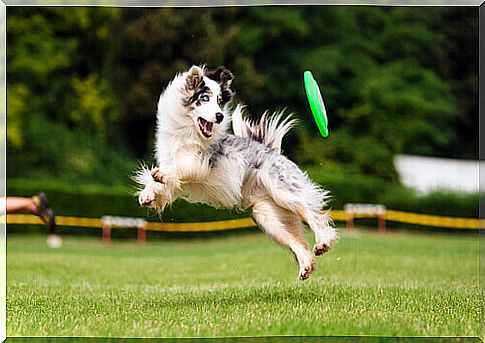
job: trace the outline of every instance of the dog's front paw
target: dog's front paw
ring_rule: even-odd
[[[142,206],[151,206],[155,199],[153,194],[142,192],[139,197],[138,200],[139,204]]]
[[[164,176],[160,169],[161,168],[156,167],[151,170],[151,175],[154,181],[157,182],[164,184],[165,182]]]

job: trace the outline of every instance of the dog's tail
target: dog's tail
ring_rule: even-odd
[[[266,111],[257,122],[246,118],[243,118],[244,106],[238,104],[232,114],[232,121],[233,131],[235,135],[252,139],[262,143],[279,153],[281,153],[281,143],[283,138],[288,132],[297,122],[291,115],[287,115],[286,118],[282,119],[285,115],[285,111],[276,112],[270,115]]]

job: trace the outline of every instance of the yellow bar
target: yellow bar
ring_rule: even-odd
[[[331,210],[330,213],[331,218],[335,221],[344,221],[346,220],[346,216],[344,211],[340,210]]]
[[[9,224],[43,224],[42,220],[37,216],[32,215],[28,214],[8,214],[7,217],[6,223]]]
[[[461,229],[477,229],[485,226],[485,220],[481,220],[473,218],[464,218],[437,216],[398,211],[387,210],[385,214],[386,220],[404,223],[428,226]],[[201,232],[226,230],[257,226],[251,218],[243,218],[229,220],[209,222],[183,223],[148,222],[147,230],[152,231],[175,232]],[[56,216],[57,225],[64,226],[87,227],[101,228],[102,224],[100,218],[73,217],[65,216]],[[6,219],[7,224],[43,224],[39,217],[28,214],[8,214]],[[345,212],[340,210],[333,210],[329,213],[334,221],[343,221],[346,219]],[[358,215],[354,218],[372,217]]]
[[[233,229],[238,229],[246,227],[252,227],[257,226],[251,218],[243,218],[239,219],[221,221],[209,222],[187,223],[173,223],[153,222],[149,222],[147,229],[149,231],[177,232],[200,232],[217,231]]]
[[[61,226],[67,226],[90,227],[95,227],[99,228],[102,226],[100,218],[75,217],[61,216],[56,216],[56,223]],[[28,214],[8,214],[6,222],[8,224],[44,224],[41,219],[37,216]]]
[[[411,224],[423,225],[427,226],[451,228],[460,229],[478,229],[485,224],[485,221],[473,218],[468,218],[450,217],[429,215],[425,214],[420,214],[407,212],[388,210],[386,212],[386,220],[399,222]]]

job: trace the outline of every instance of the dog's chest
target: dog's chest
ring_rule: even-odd
[[[221,157],[215,164],[211,166],[208,176],[201,183],[189,183],[183,186],[184,194],[184,198],[191,202],[200,202],[208,204],[217,208],[225,208],[240,207],[242,200],[241,191],[244,175],[244,165],[236,158]]]

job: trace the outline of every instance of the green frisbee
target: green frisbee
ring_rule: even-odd
[[[328,122],[324,102],[318,85],[311,72],[306,70],[304,73],[304,84],[306,93],[310,106],[313,115],[320,132],[323,137],[327,137],[329,135],[328,126]]]

